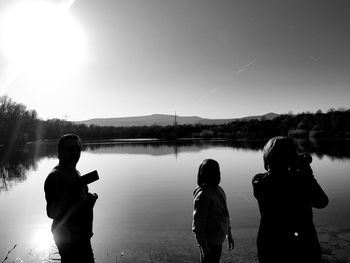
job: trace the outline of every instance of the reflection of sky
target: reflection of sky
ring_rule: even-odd
[[[0,230],[0,255],[6,255],[7,251],[17,244],[16,248],[10,253],[9,262],[13,258],[19,257],[25,262],[39,262],[37,258],[42,258],[47,256],[47,251],[43,251],[43,246],[52,244],[52,239],[48,233],[51,222],[46,216],[45,207],[45,202],[43,188],[43,181],[46,175],[52,168],[56,162],[56,160],[46,158],[38,163],[38,169],[35,171],[28,171],[27,179],[24,183],[19,184],[5,192],[0,192],[0,206],[2,209],[0,216],[0,223],[2,227]]]
[[[250,243],[249,251],[254,252],[256,229],[259,222],[259,214],[257,204],[252,194],[251,179],[254,174],[263,171],[262,152],[245,148],[238,149],[224,146],[205,147],[194,150],[178,151],[177,157],[171,154],[147,154],[142,146],[133,146],[132,151],[140,150],[143,154],[129,154],[115,153],[121,149],[113,149],[108,153],[89,151],[83,152],[77,168],[82,174],[97,169],[101,179],[89,186],[91,192],[96,192],[99,196],[95,208],[95,215],[93,244],[97,259],[107,262],[115,262],[105,258],[107,254],[118,254],[122,251],[126,257],[139,251],[137,256],[141,259],[149,258],[149,251],[164,249],[170,254],[186,253],[188,259],[197,251],[191,230],[192,210],[192,193],[196,185],[196,178],[199,164],[203,159],[210,158],[216,159],[220,163],[222,178],[221,185],[227,194],[229,211],[231,216],[234,235],[238,244]],[[0,213],[0,224],[4,227],[0,228],[0,255],[4,255],[15,244],[19,244],[11,254],[32,259],[40,254],[37,235],[47,234],[51,220],[46,217],[43,184],[48,173],[58,163],[56,158],[43,158],[38,162],[36,171],[27,172],[27,180],[6,192],[0,192],[0,206],[4,212]],[[335,226],[349,228],[350,214],[348,207],[349,194],[347,188],[350,184],[349,179],[350,161],[333,160],[328,157],[319,158],[314,155],[313,168],[317,179],[329,196],[331,201],[328,207],[320,211],[315,211],[315,222],[317,226]],[[172,146],[162,146],[161,151],[168,147],[168,151],[173,151]],[[123,145],[123,149],[129,152],[128,146]],[[28,253],[34,248],[32,255]],[[238,253],[242,248],[238,247]]]
[[[350,178],[349,174],[350,168],[350,161],[339,161],[329,158],[315,159],[314,157],[313,165],[314,175],[315,173],[317,181],[321,184],[328,195],[330,200],[329,206],[327,208],[325,213],[316,210],[317,217],[322,223],[332,225],[336,225],[340,228],[349,228],[348,222],[350,222],[350,211],[349,207],[350,193],[349,194]]]
[[[239,150],[228,147],[214,147],[200,151],[180,153],[175,159],[172,155],[157,156],[144,154],[140,155],[100,154],[86,153],[80,164],[86,167],[86,172],[95,168],[94,163],[101,165],[98,169],[101,176],[101,181],[91,186],[91,190],[101,193],[96,209],[96,223],[95,231],[96,235],[106,235],[122,248],[126,245],[124,240],[134,240],[135,231],[141,233],[145,243],[150,236],[149,232],[154,231],[157,237],[162,233],[168,234],[185,235],[182,241],[190,245],[192,235],[190,228],[192,213],[192,192],[195,187],[197,170],[201,161],[206,158],[214,158],[220,163],[222,176],[221,186],[226,190],[233,228],[238,230],[243,229],[254,229],[258,226],[259,216],[257,204],[252,194],[251,181],[252,176],[259,172],[263,172],[262,152],[244,149]],[[347,217],[347,204],[345,187],[350,184],[345,176],[350,167],[350,163],[346,161],[335,161],[326,157],[322,159],[314,157],[314,168],[317,179],[329,195],[331,200],[331,205],[326,209],[315,212],[315,224],[325,226],[330,224],[347,226],[348,222]],[[251,238],[255,238],[255,232],[253,231]],[[334,219],[334,212],[339,215]],[[243,239],[245,235],[237,237]]]

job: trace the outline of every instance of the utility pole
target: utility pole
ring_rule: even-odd
[[[66,120],[64,121],[68,121],[69,120],[67,119],[71,117],[67,115],[67,113],[63,116],[62,117]]]
[[[174,137],[176,141],[177,138],[177,119],[176,112],[175,110],[174,121]]]

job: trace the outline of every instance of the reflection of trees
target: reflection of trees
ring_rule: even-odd
[[[55,156],[56,148],[55,144],[44,143],[46,144],[36,143],[38,144],[29,144],[19,148],[10,148],[0,147],[0,191],[7,190],[17,183],[26,180],[26,175],[29,170],[34,170],[37,168],[36,164],[38,160],[44,157],[51,157]]]
[[[7,190],[13,186],[13,183],[15,183],[23,181],[26,179],[26,174],[27,168],[21,164],[17,165],[6,165],[1,167],[0,170],[0,174],[2,182],[1,182],[0,186],[0,190]]]
[[[327,156],[331,158],[332,159],[350,159],[350,140],[299,140],[298,143],[301,152],[304,152],[313,153],[320,158]]]
[[[255,150],[257,151],[262,149],[264,145],[267,141],[263,140],[258,140],[256,141],[236,141],[232,142],[232,147],[238,149]]]
[[[94,153],[115,154],[137,154],[160,155],[178,154],[186,152],[198,152],[202,150],[214,147],[225,147],[237,149],[261,151],[267,140],[251,141],[242,141],[206,140],[187,140],[182,141],[180,140],[175,142],[158,141],[142,142],[138,141],[126,142],[119,141],[91,142],[86,144],[85,149]],[[300,152],[307,152],[311,154],[315,154],[320,158],[327,156],[333,159],[350,159],[350,140],[334,140],[330,141],[322,140],[297,140],[298,147]]]
[[[214,147],[220,147],[258,151],[262,149],[266,141],[235,141],[213,140],[189,140],[167,141],[113,141],[108,141],[88,142],[84,144],[84,151],[89,151],[98,154],[141,154],[158,156],[165,155],[177,155],[183,153],[197,152]],[[45,157],[53,158],[57,156],[57,149],[56,143],[43,142],[39,143],[28,144],[23,147],[17,148],[10,148],[0,147],[0,191],[7,190],[17,183],[26,180],[26,175],[29,170],[35,170],[37,161]],[[350,159],[350,140],[334,140],[330,141],[322,140],[297,140],[300,152],[306,152],[314,154],[320,158],[327,156],[333,159]]]
[[[141,141],[118,142],[109,141],[96,143],[92,142],[86,144],[86,150],[91,151],[95,153],[118,154],[137,154],[160,155],[165,155],[174,154],[176,155],[183,152],[198,152],[202,150],[217,146],[224,147],[231,147],[233,143],[226,141],[216,141],[194,140],[181,140],[177,141],[147,141],[139,142]]]

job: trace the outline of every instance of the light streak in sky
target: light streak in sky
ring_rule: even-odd
[[[219,90],[218,88],[215,88],[211,89],[212,90],[206,92],[200,96],[199,96],[195,102],[199,102],[208,96],[215,93]],[[246,69],[252,65],[260,59],[261,58],[257,57],[255,58],[243,67],[234,73],[239,74]]]
[[[199,102],[208,96],[215,93],[219,90],[218,88],[214,88],[210,90],[211,91],[206,92],[197,98],[199,99],[196,100],[197,104]],[[243,67],[234,73],[239,74],[246,69],[252,65],[261,58],[257,57],[255,58]]]
[[[210,95],[213,94],[218,91],[218,88],[215,88],[211,89],[212,90],[206,92],[197,98],[197,99],[193,102],[198,103],[205,98]]]
[[[316,62],[318,62],[320,61],[316,58],[312,56],[309,56],[310,59]]]
[[[246,69],[252,65],[257,61],[259,60],[258,56],[257,58],[255,58],[250,62],[243,67],[234,73],[239,74]]]

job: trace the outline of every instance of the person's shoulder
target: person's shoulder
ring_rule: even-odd
[[[52,169],[48,175],[48,177],[54,177],[60,174],[61,172],[60,168],[58,165],[56,166]]]
[[[217,190],[218,188],[218,190],[221,194],[225,195],[225,193],[224,189],[220,186],[218,184]]]
[[[208,187],[202,186],[204,187],[198,187],[194,190],[193,195],[194,204],[195,203],[207,204],[211,202],[211,199],[212,201],[215,195],[215,192],[211,191]]]
[[[218,189],[219,194],[223,196],[226,201],[226,194],[224,190],[221,186],[218,185],[217,189]]]
[[[210,196],[211,194],[210,189],[207,187],[203,187],[199,186],[197,187],[196,187],[193,193],[193,195],[194,199],[205,198]]]
[[[217,188],[220,192],[224,192],[223,188],[219,185],[218,184]]]
[[[47,177],[45,181],[45,185],[49,184],[54,181],[56,181],[59,177],[61,173],[60,168],[59,170],[59,166],[55,166],[50,172]]]

